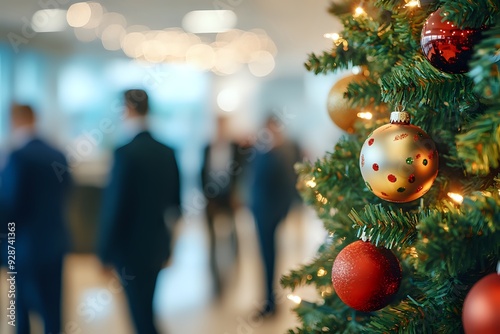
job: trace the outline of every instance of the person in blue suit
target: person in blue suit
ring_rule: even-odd
[[[275,278],[276,238],[276,231],[280,223],[284,219],[295,202],[300,201],[300,197],[296,189],[297,177],[294,170],[294,164],[300,160],[302,155],[299,146],[285,137],[283,130],[283,124],[275,117],[271,116],[267,119],[265,129],[270,139],[269,146],[258,152],[253,163],[253,180],[251,190],[251,210],[255,220],[262,259],[264,265],[265,297],[265,303],[260,311],[260,315],[265,316],[273,315],[276,310],[276,299],[274,286]]]
[[[0,203],[1,223],[5,232],[10,232],[14,242],[10,243],[4,238],[2,245],[4,256],[4,264],[7,264],[5,256],[9,245],[15,247],[15,257],[10,257],[12,267],[8,265],[8,272],[18,272],[15,276],[15,327],[18,334],[30,334],[29,312],[37,312],[44,322],[45,333],[61,333],[61,307],[63,260],[70,247],[69,233],[66,225],[65,210],[70,190],[71,178],[65,156],[37,136],[35,130],[36,116],[31,107],[24,105],[14,105],[11,115],[13,150],[8,157],[6,165],[1,174],[0,189]]]
[[[179,172],[174,152],[172,149],[155,140],[147,130],[146,121],[149,107],[147,92],[138,89],[125,91],[125,125],[133,139],[127,144],[117,149],[114,154],[114,162],[110,174],[109,184],[105,190],[101,217],[100,232],[98,243],[98,254],[104,265],[113,267],[121,277],[135,329],[140,334],[157,334],[153,311],[153,298],[158,274],[171,254],[171,233],[166,220],[176,221],[180,214],[180,187]]]

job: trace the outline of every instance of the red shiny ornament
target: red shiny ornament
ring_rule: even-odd
[[[368,312],[374,311],[382,308],[389,304],[394,294],[398,291],[402,277],[402,271],[398,260],[394,254],[389,250],[383,247],[377,247],[369,242],[360,241],[356,241],[343,249],[338,255],[333,263],[332,272],[332,281],[335,291],[341,300],[350,307],[359,311]]]
[[[478,42],[480,35],[480,30],[468,28],[460,29],[452,23],[448,21],[441,22],[445,16],[439,8],[438,10],[430,15],[424,25],[421,34],[421,46],[423,53],[433,66],[442,71],[453,74],[465,73],[469,70],[468,63],[473,54],[473,47]]]
[[[500,274],[494,273],[483,278],[475,284],[469,292],[464,302],[462,316],[464,330],[466,334],[496,334],[500,333]]]

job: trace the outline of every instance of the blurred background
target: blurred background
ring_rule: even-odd
[[[212,299],[208,259],[208,244],[203,205],[197,200],[201,193],[200,172],[204,148],[216,133],[216,118],[222,114],[229,120],[231,136],[239,142],[256,142],[263,122],[271,110],[281,116],[286,134],[299,143],[308,159],[316,160],[331,148],[343,133],[328,117],[326,102],[329,90],[338,77],[312,74],[305,70],[303,64],[310,52],[326,49],[332,41],[323,35],[340,31],[341,25],[327,13],[328,1],[293,0],[283,1],[247,0],[183,1],[163,0],[78,2],[65,0],[14,1],[0,0],[0,163],[4,159],[10,141],[9,112],[12,103],[29,104],[37,111],[39,132],[66,155],[76,184],[70,203],[69,218],[74,247],[65,264],[64,289],[64,333],[133,333],[122,292],[109,290],[109,278],[101,275],[98,261],[94,254],[98,214],[113,149],[125,142],[119,119],[123,111],[122,91],[131,88],[143,88],[149,93],[151,106],[150,125],[154,137],[175,149],[181,175],[183,218],[178,228],[173,257],[169,266],[161,272],[155,296],[155,310],[160,328],[174,334],[280,333],[294,326],[293,301],[285,297],[291,292],[281,291],[277,303],[280,311],[269,321],[252,321],[251,313],[257,308],[262,294],[262,269],[253,218],[247,207],[241,205],[236,215],[237,232],[240,242],[238,266],[224,268],[224,242],[220,254],[227,290],[222,301]],[[278,273],[284,273],[311,258],[325,235],[320,222],[308,208],[300,207],[289,215],[278,231]],[[8,334],[12,330],[1,317],[0,332]],[[221,223],[217,233],[222,241],[226,232]],[[3,310],[6,303],[6,292],[2,290],[0,299]],[[314,291],[305,290],[301,294],[314,296]]]

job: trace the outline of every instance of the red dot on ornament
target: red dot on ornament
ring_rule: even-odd
[[[374,171],[378,171],[379,169],[379,165],[375,163],[372,165],[372,167]]]
[[[386,197],[388,197],[388,194],[384,192],[381,192],[382,195]]]
[[[397,180],[396,176],[392,174],[389,174],[388,177],[387,177],[390,182],[395,183]]]
[[[419,186],[419,188],[418,186],[416,190],[415,193],[419,193],[423,188],[423,186]]]
[[[365,161],[364,155],[361,155],[361,167],[364,167]]]
[[[413,174],[411,174],[408,179],[409,184],[410,183],[414,183],[415,181],[415,175]]]
[[[416,157],[416,159],[419,159],[421,156],[421,154],[417,154]]]
[[[374,138],[370,138],[372,139],[369,139],[368,144],[369,146],[373,145],[374,141]]]

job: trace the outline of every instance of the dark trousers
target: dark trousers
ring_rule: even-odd
[[[229,202],[212,200],[208,202],[206,210],[206,215],[209,238],[209,259],[210,269],[214,286],[215,293],[218,297],[222,292],[222,281],[217,256],[217,236],[215,222],[216,216],[223,215],[227,216],[230,222],[231,234],[231,249],[234,254],[235,259],[237,259],[238,248],[238,244],[236,232],[235,219],[234,220],[235,213]]]
[[[19,265],[16,278],[16,322],[17,334],[30,334],[29,311],[38,313],[42,318],[44,325],[44,333],[49,334],[57,334],[61,333],[61,307],[62,285],[63,258],[62,257],[46,263],[40,264],[35,263]]]
[[[256,219],[256,224],[260,248],[262,258],[264,267],[265,291],[266,303],[264,307],[264,311],[274,311],[275,307],[275,291],[274,286],[276,251],[276,230],[279,224],[282,219],[278,217],[274,219],[267,217],[259,217],[257,214]]]
[[[116,265],[115,268],[120,277],[128,302],[129,308],[134,325],[138,334],[157,334],[158,332],[155,326],[153,308],[153,300],[158,274],[162,268],[152,268],[144,266],[129,265]]]

